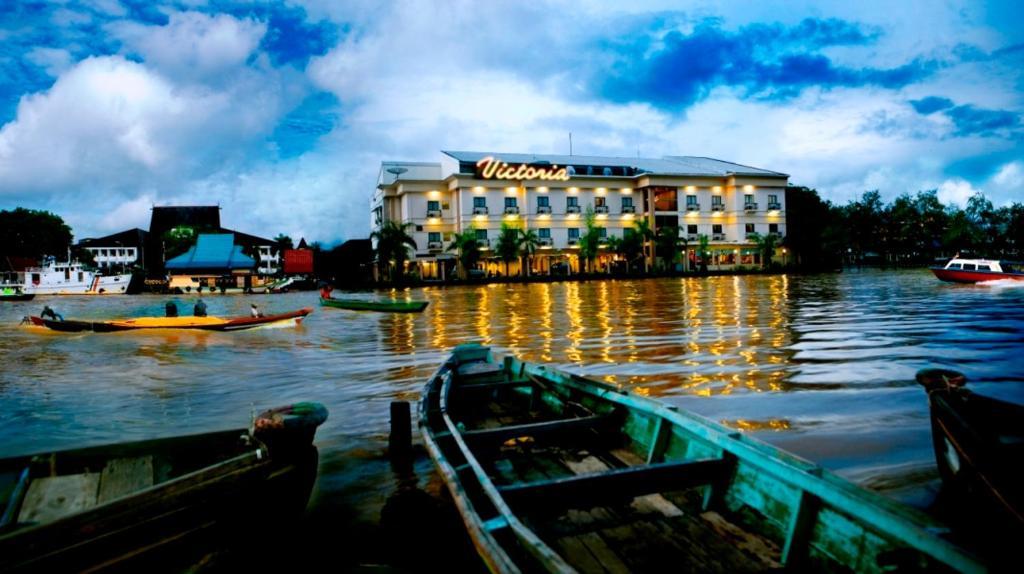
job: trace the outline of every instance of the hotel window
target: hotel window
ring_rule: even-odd
[[[686,199],[687,206],[693,205],[697,205],[697,196],[695,195],[688,195],[687,194]]]
[[[776,195],[769,195],[768,198],[768,203],[771,204],[778,204],[778,196]]]
[[[473,208],[486,208],[486,197],[473,197]]]
[[[440,202],[435,200],[429,200],[427,203],[427,211],[440,211]]]
[[[713,195],[712,198],[712,205],[715,206],[722,206],[723,203],[722,196],[718,195]]]
[[[744,204],[746,205],[753,204],[754,202],[754,195],[752,194],[745,194],[744,197]]]
[[[721,234],[723,233],[721,224],[713,224],[712,227],[712,233],[715,234]]]
[[[622,197],[622,204],[621,204],[623,208],[633,207],[633,198],[631,197]]]
[[[428,235],[428,242],[434,243],[435,242],[441,242],[441,233],[439,232],[429,232]]]
[[[549,197],[547,196],[538,196],[537,199],[537,206],[540,207],[549,207]]]
[[[568,238],[571,240],[575,239],[578,240],[580,236],[579,228],[569,228],[567,229],[568,233]]]
[[[687,225],[687,234],[691,235],[695,235],[698,234],[698,226],[695,224],[691,224]]]
[[[654,193],[655,211],[678,211],[677,198],[677,190],[674,188],[654,188]]]
[[[606,197],[602,197],[598,196],[600,197],[595,197],[595,207],[602,207],[606,206]]]
[[[505,200],[505,207],[517,207],[517,198],[513,197],[506,197]]]
[[[476,229],[475,232],[476,236],[476,240],[480,242],[487,242],[487,229]]]
[[[551,235],[551,231],[550,228],[539,228],[538,231],[538,237],[542,239],[550,239]]]
[[[778,225],[777,223],[770,223],[769,226],[769,233],[773,233],[777,234],[779,232]]]
[[[578,207],[578,199],[579,198],[570,196],[571,197],[567,197],[567,207]]]
[[[598,227],[596,228],[598,235],[599,238],[603,239],[607,238],[607,228],[603,227]]]
[[[745,233],[750,234],[755,232],[755,224],[751,223],[747,223],[746,225],[745,223]]]

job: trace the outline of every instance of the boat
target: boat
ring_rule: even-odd
[[[52,256],[48,256],[43,259],[43,264],[37,267],[30,267],[18,274],[22,279],[23,289],[26,294],[41,295],[106,295],[127,293],[132,277],[131,273],[104,275],[98,271],[86,270],[82,263],[74,261],[59,262]]]
[[[318,453],[312,442],[317,428],[327,417],[327,410],[319,403],[299,403],[261,413],[250,427],[183,436],[51,452],[0,459],[0,572],[128,571],[170,570],[173,562],[230,542],[270,544],[270,528],[287,527],[304,512],[317,471]]]
[[[323,306],[350,310],[388,312],[397,313],[418,313],[423,311],[429,303],[425,301],[367,300],[328,298],[321,297],[320,302]]]
[[[1024,263],[999,260],[957,258],[952,259],[944,266],[930,268],[934,275],[942,281],[960,283],[973,283],[1003,279],[1020,280],[1024,281]]]
[[[183,316],[173,317],[144,317],[104,321],[56,320],[33,316],[28,318],[33,325],[48,328],[55,331],[74,332],[90,331],[97,332],[110,332],[155,329],[175,329],[215,331],[236,331],[277,324],[285,324],[291,322],[298,324],[313,310],[309,307],[285,313],[255,317],[250,316],[233,318]]]
[[[27,301],[34,298],[36,294],[29,293],[25,293],[20,285],[0,285],[0,301]]]
[[[1024,406],[976,394],[965,387],[968,379],[960,372],[944,369],[925,369],[917,373],[916,380],[927,390],[932,431],[932,439],[937,465],[944,484],[967,511],[964,515],[973,518],[972,528],[984,531],[986,536],[1009,537],[1019,540],[1024,536]]]
[[[967,552],[939,536],[942,528],[922,513],[857,486],[808,461],[673,406],[634,394],[627,389],[507,356],[499,361],[486,346],[460,345],[428,381],[420,405],[419,422],[424,442],[460,513],[479,555],[492,572],[624,572],[665,571],[738,572],[783,569],[794,571],[985,571],[985,566]]]

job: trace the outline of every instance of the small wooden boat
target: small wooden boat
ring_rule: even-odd
[[[395,301],[343,299],[329,298],[321,298],[320,303],[324,306],[351,310],[366,311],[391,312],[396,313],[418,313],[423,311],[429,303],[425,301]]]
[[[316,403],[300,403],[260,414],[251,429],[242,428],[185,436],[29,455],[0,459],[0,571],[51,572],[112,570],[135,571],[170,570],[170,561],[188,559],[195,552],[205,553],[229,542],[270,543],[268,530],[286,526],[299,517],[305,508],[317,471],[318,453],[312,442],[317,427],[327,418],[326,408]]]
[[[953,258],[945,266],[929,268],[937,278],[943,281],[958,283],[974,283],[1004,279],[1019,280],[1024,281],[1024,264],[1007,261],[979,259],[971,259]]]
[[[4,286],[0,288],[0,301],[27,301],[31,300],[35,297],[35,293],[25,293],[20,286]]]
[[[655,571],[745,572],[779,569],[818,571],[956,570],[982,572],[985,568],[964,551],[936,535],[935,524],[919,512],[858,487],[812,463],[677,408],[630,393],[625,389],[508,357],[498,363],[486,347],[459,346],[424,388],[419,420],[425,443],[450,491],[481,557],[492,571],[606,572]]]
[[[29,318],[33,325],[46,327],[52,330],[70,332],[92,331],[97,332],[109,332],[151,329],[176,329],[222,331],[235,331],[276,324],[291,322],[298,324],[311,312],[313,308],[305,308],[298,310],[280,314],[257,317],[248,317],[230,318],[185,316],[173,317],[144,317],[128,319],[95,322],[71,320],[60,321],[33,316]]]
[[[945,486],[954,493],[957,501],[970,510],[966,514],[974,519],[972,528],[980,528],[998,537],[1006,536],[1018,540],[1024,535],[1024,406],[978,395],[965,388],[967,378],[959,372],[942,369],[926,369],[917,373],[917,381],[927,390],[930,407],[933,442],[937,465]]]

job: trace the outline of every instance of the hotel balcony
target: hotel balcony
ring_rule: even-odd
[[[744,210],[747,212],[757,211],[758,207],[758,203],[745,203],[744,206]]]
[[[726,237],[724,233],[718,233],[716,234],[712,234],[712,240],[715,241],[725,241]]]
[[[699,241],[699,235],[697,234],[687,234],[686,239],[688,242],[693,241]]]
[[[594,210],[595,214],[605,214],[609,213],[609,209],[607,205],[603,205],[599,206],[595,206]]]
[[[695,203],[693,204],[687,204],[686,207],[686,211],[691,212],[699,212],[700,210],[700,205]]]
[[[473,214],[476,215],[487,215],[489,212],[487,206],[482,206],[484,207],[474,207],[473,210]]]
[[[439,241],[430,241],[427,246],[429,251],[438,251],[443,249],[443,242]]]
[[[566,207],[566,213],[569,214],[578,214],[582,211],[580,211],[580,206],[576,205],[570,205]]]
[[[504,209],[504,214],[507,215],[517,215],[520,213],[519,208],[518,206],[506,206]]]
[[[574,238],[570,237],[567,241],[567,245],[570,246],[578,246],[579,242],[579,238],[578,237]]]
[[[751,233],[747,233],[745,237],[747,241],[755,241],[759,234],[753,232]]]
[[[722,204],[712,204],[711,209],[712,212],[720,211],[718,212],[724,211],[724,205]]]
[[[547,206],[537,206],[537,214],[551,214],[552,211],[550,205],[545,205]]]
[[[781,204],[779,203],[768,203],[767,205],[767,209],[777,211],[781,210]]]
[[[778,232],[771,232],[767,234],[767,235],[772,237],[777,240],[782,240],[783,238],[782,234]]]
[[[633,205],[623,205],[621,209],[621,213],[624,214],[635,214],[636,210],[635,206]]]
[[[442,211],[440,210],[427,210],[426,213],[426,217],[429,218],[438,218],[442,217]]]
[[[542,237],[538,238],[538,245],[541,246],[552,246],[553,244],[553,239],[549,237]]]

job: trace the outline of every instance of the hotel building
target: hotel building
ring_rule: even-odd
[[[678,226],[681,241],[686,241],[685,257],[694,263],[700,235],[707,235],[712,255],[709,266],[756,265],[760,260],[750,236],[774,234],[780,239],[785,235],[785,192],[789,175],[705,157],[669,156],[660,159],[443,151],[441,163],[382,161],[371,209],[371,225],[375,231],[385,219],[409,225],[417,247],[409,259],[423,278],[442,278],[455,274],[455,253],[448,250],[454,234],[473,228],[485,250],[480,266],[490,273],[505,272],[493,252],[503,223],[536,231],[542,243],[530,263],[532,274],[548,274],[553,264],[563,263],[575,272],[579,270],[578,242],[586,232],[584,220],[588,207],[594,211],[600,235],[608,237],[631,233],[637,219],[646,218],[654,231],[663,226]],[[598,270],[606,269],[618,256],[603,251],[596,261]],[[519,263],[512,263],[509,273],[519,274]]]

